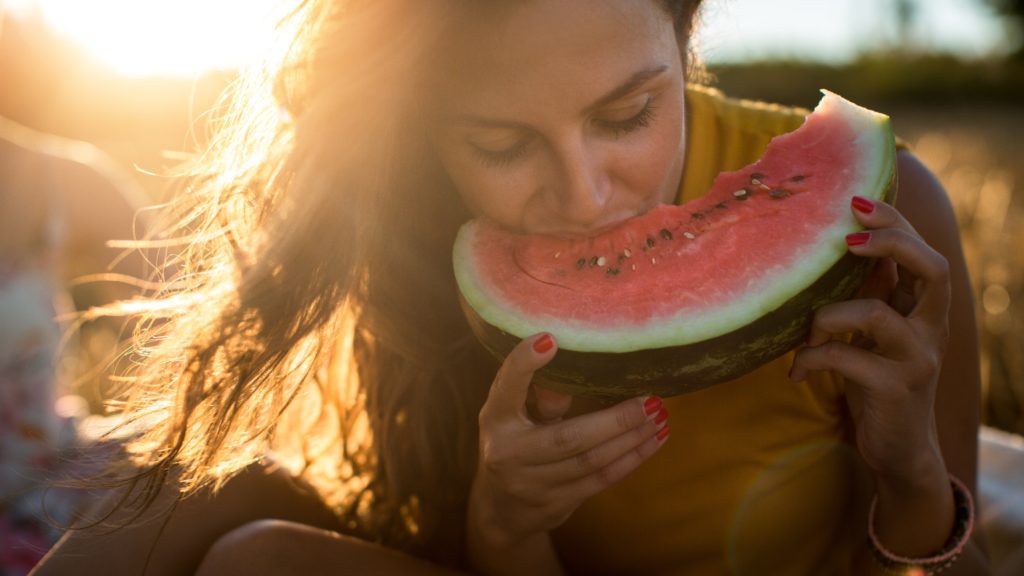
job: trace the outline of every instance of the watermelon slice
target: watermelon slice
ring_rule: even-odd
[[[465,311],[479,340],[500,359],[522,338],[545,330],[555,336],[560,348],[553,361],[538,373],[534,382],[574,394],[613,399],[651,393],[666,396],[688,392],[738,377],[791,350],[806,336],[814,308],[851,297],[862,283],[871,261],[849,254],[843,237],[861,228],[849,210],[852,195],[892,202],[895,194],[895,141],[888,117],[856,105],[826,91],[824,97],[798,130],[774,138],[759,161],[738,171],[720,174],[705,196],[679,206],[663,205],[592,238],[578,239],[510,233],[485,220],[474,220],[462,226],[454,247],[454,268]]]

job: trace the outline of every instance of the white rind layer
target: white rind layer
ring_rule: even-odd
[[[638,325],[597,327],[556,317],[529,317],[513,307],[507,307],[487,296],[489,292],[482,287],[471,250],[477,223],[469,223],[459,231],[453,253],[457,283],[464,299],[484,321],[510,334],[522,338],[542,332],[550,332],[555,336],[560,348],[585,352],[626,352],[691,344],[724,335],[749,324],[780,306],[810,286],[846,254],[845,235],[862,229],[850,211],[850,197],[857,195],[878,200],[883,197],[893,176],[895,156],[895,142],[888,117],[852,103],[823,89],[824,96],[814,111],[843,116],[858,135],[853,156],[860,159],[859,169],[854,171],[865,176],[862,181],[851,185],[848,196],[836,196],[835,212],[837,217],[833,225],[822,229],[816,241],[803,246],[803,253],[796,258],[794,265],[766,272],[744,292],[745,296],[729,301],[729,305],[666,316]]]

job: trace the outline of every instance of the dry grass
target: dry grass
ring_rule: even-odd
[[[983,416],[986,423],[1009,431],[1024,433],[1024,145],[1020,136],[1024,130],[1024,107],[963,106],[946,105],[933,107],[921,106],[890,110],[898,133],[909,142],[921,159],[936,173],[947,189],[956,211],[977,300],[982,349]]]

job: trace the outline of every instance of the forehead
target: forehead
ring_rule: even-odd
[[[442,54],[442,92],[448,104],[470,103],[481,106],[549,107],[556,102],[572,102],[587,96],[599,95],[643,68],[664,64],[679,69],[680,51],[670,14],[653,0],[540,0],[510,1],[480,0],[454,20]]]

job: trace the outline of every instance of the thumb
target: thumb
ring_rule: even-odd
[[[493,415],[501,417],[516,415],[526,418],[526,400],[534,372],[548,363],[555,354],[556,348],[554,338],[550,334],[542,333],[522,340],[506,357],[492,385],[484,408]]]
[[[560,420],[568,411],[571,405],[573,397],[571,395],[534,385],[533,390],[535,403],[533,412],[537,416],[533,419],[539,423],[553,422]]]

